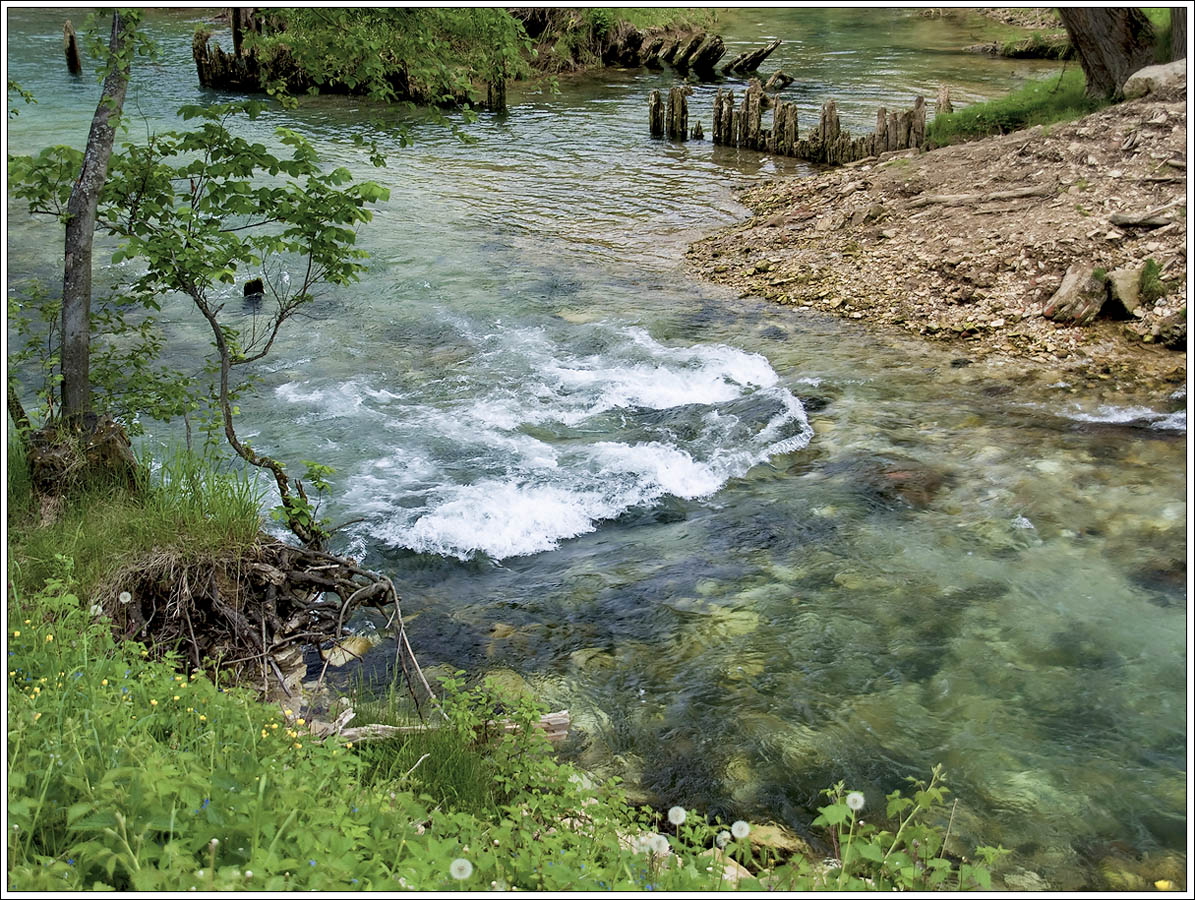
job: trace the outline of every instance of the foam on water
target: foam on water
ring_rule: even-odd
[[[1186,411],[1182,410],[1166,413],[1140,406],[1128,406],[1102,405],[1095,412],[1075,411],[1064,411],[1063,415],[1077,421],[1100,424],[1119,424],[1137,426],[1144,426],[1159,430],[1185,431],[1187,424]]]
[[[281,399],[318,408],[331,401],[349,416],[385,417],[385,436],[391,441],[350,478],[349,507],[367,514],[364,533],[391,546],[467,559],[478,552],[497,559],[546,551],[636,507],[650,506],[668,495],[689,501],[707,497],[769,457],[802,449],[813,435],[799,400],[786,389],[765,357],[723,345],[667,346],[639,328],[616,328],[595,324],[557,329],[503,326],[482,330],[471,323],[453,323],[476,352],[452,379],[427,385],[427,395],[399,396],[358,379],[329,387],[286,385],[276,390]]]

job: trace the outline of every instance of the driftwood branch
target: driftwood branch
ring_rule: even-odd
[[[1034,197],[1051,196],[1056,193],[1056,184],[1051,183],[1035,186],[1004,191],[966,194],[929,194],[920,196],[909,204],[912,209],[932,205],[956,206],[982,204],[990,202],[1023,199]]]
[[[326,723],[312,722],[312,733],[324,737],[338,733],[342,738],[355,742],[393,739],[420,733],[439,726],[429,725],[393,726],[375,723],[353,728],[342,728],[338,730]],[[567,709],[544,714],[537,723],[533,723],[534,727],[542,731],[550,742],[557,743],[566,739],[572,719]],[[506,719],[486,724],[490,727],[497,728],[504,733],[514,733],[519,729],[519,725]]]
[[[1168,211],[1186,203],[1185,198],[1177,198],[1171,202],[1147,211],[1122,213],[1114,213],[1108,217],[1111,224],[1120,226],[1157,228],[1169,225],[1177,221],[1174,216],[1164,215]]]

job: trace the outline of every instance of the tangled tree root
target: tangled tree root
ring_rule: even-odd
[[[354,561],[319,551],[291,546],[262,535],[256,544],[239,554],[195,558],[178,551],[162,551],[131,561],[96,592],[97,613],[108,617],[118,638],[142,641],[159,653],[176,648],[190,667],[230,676],[235,683],[252,687],[270,699],[294,697],[300,690],[307,668],[303,651],[304,646],[336,646],[346,635],[345,626],[357,608],[395,606],[390,622],[396,636],[396,660],[418,705],[414,684],[418,683],[427,697],[435,698],[413,655],[403,627],[398,596],[389,577],[360,568]],[[318,678],[321,686],[328,667],[327,660]]]

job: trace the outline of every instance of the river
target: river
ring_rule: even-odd
[[[1065,383],[1024,383],[1015,367],[970,364],[953,350],[728,293],[684,274],[682,251],[694,237],[744,215],[732,190],[762,178],[806,172],[801,163],[696,142],[669,144],[647,137],[647,91],[670,84],[667,73],[618,70],[562,80],[559,94],[512,85],[510,115],[463,126],[478,142],[466,144],[421,118],[348,98],[310,98],[296,111],[269,110],[252,128],[261,141],[280,123],[304,130],[328,160],[390,186],[391,198],[360,237],[373,265],[359,285],[326,291],[266,360],[258,392],[243,403],[242,434],[284,460],[316,459],[337,469],[328,514],[348,525],[339,545],[392,575],[403,596],[411,638],[424,665],[517,672],[551,707],[571,709],[575,739],[568,753],[601,776],[620,775],[646,797],[726,816],[770,817],[806,833],[820,789],[843,779],[878,808],[885,793],[942,762],[958,804],[952,828],[964,846],[1001,843],[1015,852],[1009,870],[1023,887],[1092,888],[1108,859],[1183,854],[1186,842],[1186,399],[1075,395]],[[836,97],[846,127],[862,132],[879,104],[902,109],[946,80],[962,102],[997,94],[1052,65],[976,58],[957,49],[976,40],[973,20],[931,19],[898,10],[767,9],[726,12],[719,26],[732,54],[773,34],[787,41],[764,69],[785,68],[807,129],[822,98]],[[9,8],[9,74],[38,98],[8,122],[10,153],[83,140],[99,88],[64,72],[59,11]],[[217,99],[197,86],[189,49],[195,10],[152,16],[163,59],[136,72],[127,105],[132,135],[168,126],[178,104]],[[61,233],[9,203],[8,282],[59,279]],[[183,302],[167,304],[173,363],[195,366],[207,339]],[[349,138],[364,128],[389,154],[388,168],[376,171]],[[712,87],[696,86],[689,118],[708,121]],[[361,668],[370,678],[387,678],[385,644]],[[151,429],[150,442],[177,439],[177,431]]]

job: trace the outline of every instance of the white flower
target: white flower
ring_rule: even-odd
[[[719,849],[724,848],[730,841],[732,837],[730,831],[722,830],[716,835],[715,842]]]
[[[864,806],[865,800],[864,795],[860,792],[854,791],[847,794],[845,801],[847,806],[851,811],[856,812],[860,811]]]
[[[669,809],[668,816],[669,822],[676,826],[678,826],[684,823],[686,819],[686,813],[685,809],[679,806],[675,806]]]
[[[667,838],[663,835],[658,833],[653,835],[647,840],[647,845],[652,853],[659,856],[663,856],[670,853],[670,846]]]
[[[122,591],[118,596],[119,603],[126,604],[132,601],[132,596],[130,592],[126,591]]]
[[[750,826],[746,821],[738,820],[731,825],[731,833],[734,838],[741,840],[747,837],[750,832]]]
[[[449,873],[455,880],[464,880],[469,878],[473,872],[473,865],[468,859],[462,858],[456,858],[451,863],[449,869]]]

